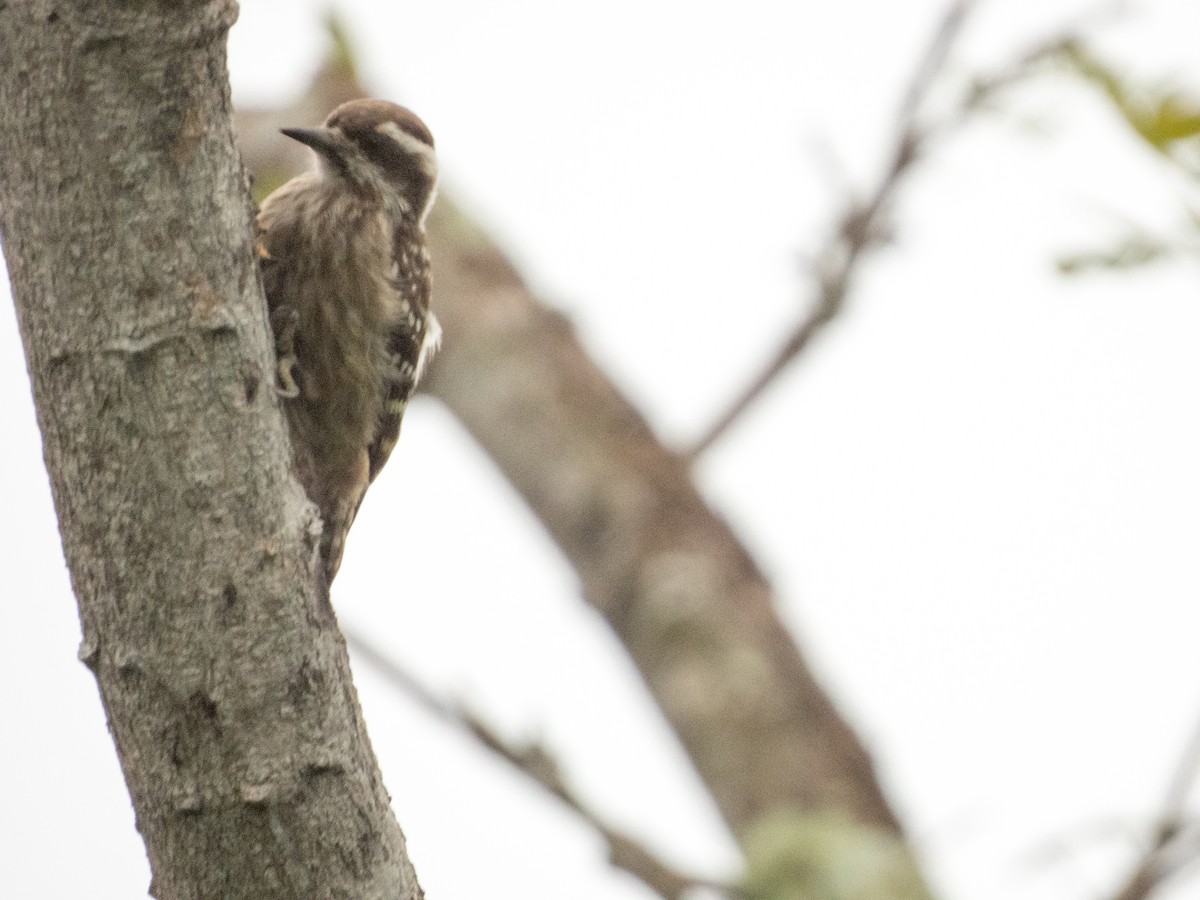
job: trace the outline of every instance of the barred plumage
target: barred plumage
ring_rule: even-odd
[[[358,100],[339,106],[318,129],[284,129],[285,134],[310,146],[317,155],[317,168],[286,183],[265,200],[258,217],[260,258],[278,360],[278,389],[285,402],[297,476],[324,521],[321,549],[327,583],[337,574],[346,537],[366,490],[386,462],[395,445],[404,411],[441,333],[430,310],[430,275],[424,223],[436,189],[436,164],[430,132],[410,110],[381,100]]]

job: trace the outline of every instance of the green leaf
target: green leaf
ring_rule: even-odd
[[[1125,121],[1145,142],[1158,151],[1164,153],[1175,143],[1200,137],[1200,100],[1172,89],[1138,84],[1090,54],[1078,42],[1065,45],[1060,57],[1070,69],[1102,90]]]
[[[1171,255],[1173,250],[1169,245],[1144,235],[1133,235],[1108,248],[1079,251],[1061,256],[1057,261],[1057,268],[1062,275],[1075,275],[1086,274],[1099,270],[1125,270],[1141,267]]]

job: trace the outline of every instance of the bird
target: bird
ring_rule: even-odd
[[[318,128],[281,128],[282,134],[311,148],[315,161],[310,170],[287,181],[263,201],[257,216],[257,252],[276,353],[275,388],[282,399],[296,477],[323,520],[319,549],[326,590],[338,572],[348,534],[364,496],[395,448],[406,407],[440,342],[441,329],[430,309],[431,283],[425,224],[437,190],[438,170],[432,134],[419,117],[407,108],[384,100],[359,98],[336,107]]]

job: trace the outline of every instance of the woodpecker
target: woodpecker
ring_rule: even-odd
[[[430,310],[430,266],[424,225],[436,193],[437,167],[432,134],[409,109],[381,100],[353,100],[334,109],[320,128],[284,128],[281,133],[311,148],[316,159],[313,169],[287,182],[265,199],[258,215],[258,252],[277,357],[276,388],[284,400],[296,475],[323,519],[320,552],[327,586],[338,572],[345,540],[366,491],[385,464],[396,443],[406,406],[439,343],[441,330]]]

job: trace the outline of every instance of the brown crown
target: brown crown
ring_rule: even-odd
[[[387,101],[372,99],[358,99],[342,104],[332,111],[325,121],[325,126],[339,129],[348,137],[361,143],[369,143],[370,137],[374,135],[378,126],[387,122],[393,122],[404,131],[432,148],[435,144],[431,132],[417,115],[405,107]]]

